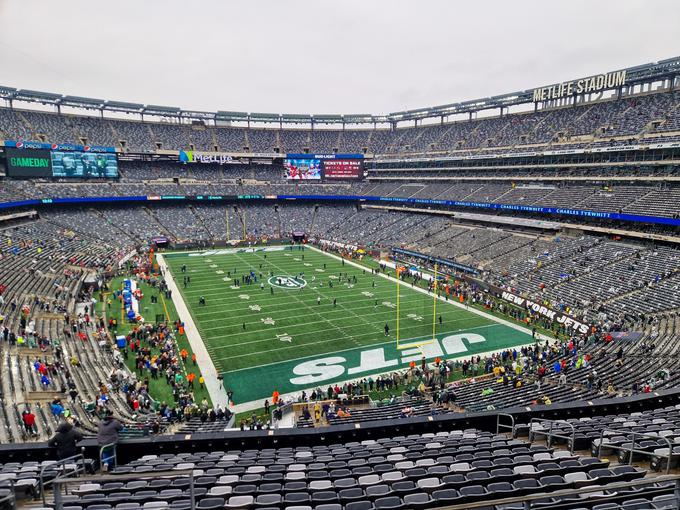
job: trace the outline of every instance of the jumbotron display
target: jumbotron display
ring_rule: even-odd
[[[113,179],[118,178],[118,161],[114,148],[99,147],[93,148],[67,144],[62,145],[36,142],[21,143],[21,142],[5,141],[6,170],[8,177],[29,178],[104,178]]]
[[[296,158],[294,159],[284,159],[285,178],[292,180],[321,180],[321,161],[318,159]]]
[[[52,176],[64,178],[72,177],[87,178],[118,178],[118,168],[116,154],[111,154],[84,152],[51,151],[52,171]]]
[[[364,175],[363,154],[288,154],[283,163],[285,170],[285,178],[292,180],[318,180],[322,179],[337,180],[345,179],[350,180],[355,180],[362,179]]]

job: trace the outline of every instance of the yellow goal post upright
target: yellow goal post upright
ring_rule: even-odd
[[[245,240],[245,225],[243,225],[243,234],[244,234],[242,239],[231,239],[230,221],[229,217],[230,207],[228,206],[225,210],[226,235],[226,244],[237,245],[240,241]],[[242,223],[245,222],[245,211],[243,214],[243,219]]]
[[[400,320],[401,307],[400,298],[400,289],[402,285],[401,279],[401,275],[407,268],[403,266],[400,266],[397,260],[395,258],[395,268],[397,280],[396,285],[396,348],[399,350],[417,348],[421,349],[426,345],[434,343],[436,339],[436,266],[435,268],[435,278],[434,299],[432,327],[432,337],[428,339],[429,338],[410,339],[405,343],[401,341]]]

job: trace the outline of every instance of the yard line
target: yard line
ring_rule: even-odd
[[[380,331],[381,328],[377,328],[375,325],[370,323],[364,319],[364,318],[350,310],[346,310],[348,311],[353,315],[366,324],[370,327],[379,331]],[[313,289],[310,289],[318,295],[321,293]],[[342,304],[338,304],[341,308],[346,309]],[[261,258],[256,252],[255,254],[256,257]],[[279,267],[274,264],[273,265],[278,268]]]
[[[265,329],[258,329],[242,331],[235,333],[220,335],[211,335],[210,339],[221,339],[243,335],[252,335],[256,333],[267,332],[273,332],[284,329],[289,329],[293,327],[300,327],[308,325],[317,324],[318,322],[301,323],[289,326],[284,326]],[[249,342],[235,343],[231,343],[227,345],[213,347],[216,349],[223,349],[241,345],[247,345],[253,343],[258,343],[264,341],[273,341],[272,337],[266,339],[256,340]],[[421,323],[402,327],[401,330],[406,330],[418,328],[422,328],[429,325]],[[465,322],[477,318],[473,317],[463,318],[459,319],[455,319],[447,323]],[[326,331],[330,331],[334,328],[328,329],[318,329],[313,331],[314,334]],[[360,335],[350,335],[354,338],[360,338],[372,333],[367,333]],[[260,324],[261,320],[256,322],[246,323],[246,325],[251,324]],[[332,320],[341,320],[347,317],[339,318]],[[404,339],[404,342],[412,340],[410,339]],[[200,329],[202,333],[207,330]],[[443,331],[442,335],[449,331]],[[326,322],[331,322],[327,318]]]
[[[255,366],[246,367],[233,370],[228,370],[229,374],[245,370],[249,370],[257,368],[261,368],[278,364],[291,362],[323,356],[328,354],[332,354],[350,351],[357,349],[357,347],[353,347],[345,349],[336,350],[325,352],[321,352],[297,358],[282,360]],[[462,330],[466,332],[496,326],[499,324],[488,324],[454,331],[450,333],[456,333]],[[257,351],[246,354],[221,358],[217,358],[216,361],[222,361],[241,357],[258,355]],[[394,340],[361,346],[367,350],[380,346],[387,345],[394,342]],[[278,349],[271,349],[268,351],[275,351],[286,350],[297,346],[286,346]],[[328,342],[320,341],[311,343],[304,345],[315,345]],[[411,340],[429,339],[429,336],[417,337]],[[456,356],[459,358],[465,356]]]
[[[363,296],[359,297],[354,294],[352,302],[361,304],[361,306],[353,307],[348,308],[354,310],[363,308],[367,305],[374,305],[375,299],[379,300],[378,306],[385,307],[382,303],[392,294],[388,294],[382,297],[377,295],[370,297]],[[284,309],[290,306],[286,304],[268,305],[264,300],[256,299],[249,304],[263,307],[262,313],[267,313],[276,311],[280,308]],[[224,315],[224,310],[207,311],[195,314],[198,317],[202,317],[219,314]],[[243,307],[230,307],[230,310],[246,312],[250,310],[249,306]],[[431,304],[427,301],[422,301],[425,308],[431,308]],[[222,319],[220,318],[215,319],[204,319],[203,322],[208,322]],[[251,300],[245,300],[237,299],[237,303],[243,303]],[[327,301],[333,301],[329,296],[322,298]],[[273,301],[280,303],[280,297]],[[417,310],[417,306],[413,306],[411,310]],[[402,306],[406,306],[402,299]],[[316,300],[312,303],[316,306]],[[413,304],[417,305],[418,301]],[[297,292],[292,290],[289,292]],[[245,314],[244,317],[250,314]]]
[[[216,303],[227,305],[234,303],[240,304],[251,299],[257,300],[258,304],[270,302],[281,302],[281,292],[295,292],[300,295],[300,289],[295,289],[285,290],[281,289],[274,297],[268,292],[255,292],[248,294],[250,298],[246,300],[237,296],[233,296],[208,300],[209,297],[222,295],[220,294],[200,294],[206,298],[206,306],[209,307]],[[378,299],[383,296],[386,297],[395,296],[394,292],[372,292],[373,296],[365,296],[360,292],[365,292],[360,289],[348,289],[340,291],[339,296],[350,294],[361,294],[361,298],[368,301]],[[429,300],[417,295],[408,299],[401,297],[402,301],[411,301],[416,300],[425,302]],[[198,316],[210,313],[219,313],[217,312],[204,312]],[[223,314],[223,309],[218,312]],[[308,289],[314,292],[315,289]],[[241,294],[246,294],[246,292],[241,292]],[[237,289],[233,292],[239,292]]]
[[[320,320],[324,320],[322,315],[316,312],[312,311],[312,309],[303,302],[301,302],[296,296],[295,300],[302,304],[302,305],[307,308],[311,310],[314,315],[316,315],[322,319]],[[346,332],[343,331],[341,327],[335,326],[335,330],[336,328],[341,334],[346,335]],[[237,253],[236,256],[239,260],[242,260],[240,256]]]

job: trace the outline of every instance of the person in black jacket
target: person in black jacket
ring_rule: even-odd
[[[56,434],[48,441],[48,446],[56,449],[57,457],[59,461],[69,457],[75,456],[78,452],[76,445],[77,442],[83,439],[82,434],[68,422],[64,421],[58,426]]]
[[[122,424],[113,417],[112,411],[106,410],[103,418],[99,426],[97,437],[98,445],[103,448],[101,461],[106,467],[102,466],[105,470],[112,469],[115,465],[115,451],[119,436],[119,432],[124,428]]]

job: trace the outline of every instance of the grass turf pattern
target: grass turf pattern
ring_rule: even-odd
[[[417,349],[398,350],[396,344],[396,282],[371,274],[370,269],[360,268],[315,250],[281,246],[253,249],[218,250],[213,252],[168,253],[165,258],[210,355],[219,372],[223,373],[225,388],[233,389],[236,403],[268,398],[274,389],[284,393],[311,387],[327,387],[330,382],[357,379],[372,374],[406,368],[411,361],[419,361],[423,355],[430,360],[437,356],[448,359],[531,342],[530,335],[445,302],[438,302],[435,316],[437,341]],[[400,288],[400,342],[404,344],[432,339],[433,296],[412,289],[409,283]],[[252,272],[256,275],[257,282],[235,286],[232,280]],[[385,336],[384,326],[387,322],[390,329],[389,336]],[[190,283],[184,288],[184,276],[190,276]],[[205,298],[205,306],[199,305],[200,296]],[[185,264],[186,274],[180,271]]]

